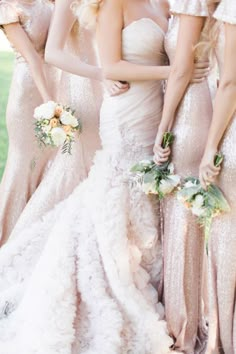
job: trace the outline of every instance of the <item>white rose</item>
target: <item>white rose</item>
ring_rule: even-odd
[[[173,186],[176,187],[180,184],[180,176],[178,175],[171,175],[169,176],[168,177],[168,178],[172,183]]]
[[[197,208],[201,208],[204,204],[204,197],[200,194],[196,195],[196,196],[192,203],[192,206]]]
[[[58,127],[51,129],[51,134],[52,140],[56,147],[57,145],[57,147],[63,145],[65,141],[67,136],[63,129],[62,129]]]
[[[65,125],[69,125],[75,128],[76,127],[78,126],[78,122],[77,119],[69,112],[65,111],[61,114],[60,119],[61,123]]]
[[[205,211],[204,208],[200,207],[194,207],[194,205],[191,209],[192,213],[197,216],[199,217],[203,215]]]
[[[146,160],[148,159],[140,161],[140,164],[145,167],[147,167],[153,164],[154,163],[150,160]]]
[[[43,104],[35,108],[34,113],[34,118],[38,120],[49,119],[53,118],[55,113],[55,110],[57,105],[54,101],[50,101],[48,102]]]
[[[191,181],[187,181],[184,185],[185,188],[189,188],[196,187],[196,184]]]
[[[143,183],[142,186],[142,191],[146,194],[157,194],[156,187],[156,182],[151,182],[153,183]]]
[[[160,191],[163,195],[170,194],[173,190],[175,187],[171,180],[167,179],[164,179],[160,181],[159,189]]]

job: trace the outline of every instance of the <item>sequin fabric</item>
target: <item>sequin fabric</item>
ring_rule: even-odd
[[[195,217],[178,202],[175,196],[171,196],[163,202],[164,227],[163,234],[164,256],[164,299],[168,328],[175,341],[175,348],[182,352],[190,354],[203,352],[206,341],[206,332],[202,302],[202,289],[205,276],[204,271],[204,236],[203,231],[199,226]],[[211,96],[207,80],[199,84],[190,84],[176,114],[174,128],[175,140],[172,151],[176,172],[183,177],[192,176],[198,176],[199,165],[203,154],[212,115],[212,109]],[[174,58],[177,42],[179,23],[179,16],[173,16],[170,22],[169,30],[166,36],[165,47],[171,64]],[[197,4],[195,8],[195,15],[199,14]],[[194,10],[192,4],[190,9]]]
[[[210,292],[209,305],[210,310],[209,323],[209,337],[207,350],[207,354],[223,353],[232,354],[236,354],[236,256],[236,193],[235,189],[236,173],[236,148],[235,144],[236,134],[236,117],[233,117],[231,122],[224,136],[220,149],[224,155],[224,164],[218,182],[218,184],[224,193],[231,207],[231,212],[220,216],[213,220],[210,236],[209,245],[209,284]],[[223,0],[218,7],[216,13],[216,17],[220,20],[236,24],[236,5],[234,0],[228,1]],[[216,54],[220,70],[220,74],[223,70],[224,64],[224,45],[225,41],[224,32],[224,27],[222,24],[216,49]]]
[[[172,13],[178,14],[182,14],[196,16],[208,16],[208,10],[207,1],[205,0],[170,0],[170,9]]]
[[[9,139],[9,145],[8,156],[5,170],[0,187],[0,238],[7,239],[17,221],[25,206],[39,184],[47,170],[48,164],[54,153],[50,150],[40,153],[34,134],[33,119],[33,112],[35,107],[42,103],[41,97],[32,78],[29,66],[21,55],[15,51],[16,57],[9,96],[6,114],[6,120]],[[0,0],[0,24],[2,28],[7,24],[19,22],[31,41],[37,52],[43,55],[45,45],[53,7],[51,2],[44,0],[28,1]],[[53,89],[58,81],[59,72],[48,65],[45,65],[45,69],[48,80],[51,84]],[[32,162],[36,159],[36,166],[32,169]]]
[[[72,155],[64,155],[59,151],[49,168],[42,181],[22,213],[11,235],[11,239],[18,237],[21,232],[34,222],[41,218],[59,202],[69,196],[76,186],[87,177],[89,171],[96,151],[100,146],[99,130],[98,126],[99,120],[99,113],[102,96],[102,88],[101,84],[88,79],[63,72],[61,78],[58,95],[58,101],[64,104],[69,105],[76,111],[76,115],[81,119],[82,125],[82,134],[78,137],[73,145]],[[96,47],[94,41],[94,34],[88,30],[79,28],[78,23],[76,22],[69,37],[67,45],[69,51],[76,55],[80,56],[80,59],[93,65],[97,65]]]
[[[214,15],[214,17],[220,21],[228,23],[235,25],[236,23],[236,2],[233,0],[221,0],[221,1]]]

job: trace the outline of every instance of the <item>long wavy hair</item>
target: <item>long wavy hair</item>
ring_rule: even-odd
[[[219,33],[220,27],[220,23],[216,20],[214,19],[213,15],[215,11],[221,0],[208,0],[209,17],[208,17],[206,21],[203,29],[200,43],[196,46],[197,53],[201,53],[201,55],[206,56],[212,57],[214,52],[215,47],[216,49]]]
[[[72,3],[71,8],[74,13],[77,17],[81,26],[86,27],[94,27],[96,24],[96,22],[100,7],[102,4],[103,0],[77,0]]]

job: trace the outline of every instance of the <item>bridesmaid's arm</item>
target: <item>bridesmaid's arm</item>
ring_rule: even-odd
[[[209,132],[208,139],[204,155],[200,167],[200,179],[204,187],[206,187],[207,182],[213,182],[220,169],[214,168],[214,157],[218,149],[218,147],[229,124],[236,110],[236,68],[235,64],[236,42],[236,25],[225,24],[225,36],[226,38],[224,60],[224,67],[222,76],[215,100],[214,105],[212,123]]]
[[[44,65],[45,65],[44,61],[37,52],[33,46],[28,36],[19,23],[8,24],[3,26],[7,37],[14,47],[24,58],[28,64],[34,81],[44,102],[46,102],[53,99],[52,94],[49,88],[44,70]]]
[[[163,111],[161,124],[160,128],[165,131],[171,128],[174,120],[176,110],[185,93],[186,89],[192,78],[194,67],[194,48],[199,40],[204,21],[204,18],[184,15],[180,15],[180,21],[178,37],[177,47],[173,64],[171,67],[171,72],[168,81],[165,97],[165,103]]]
[[[105,79],[128,81],[153,80],[160,80],[165,79],[169,76],[170,66],[150,66],[138,65],[122,60],[122,41],[123,19],[123,11],[122,0],[110,0],[106,2],[105,0],[98,17],[98,40],[100,56],[101,58]]]
[[[75,18],[70,7],[73,0],[56,0],[54,12],[46,46],[45,55],[45,61],[63,70],[79,76],[86,77],[97,80],[102,80],[102,70],[95,66],[87,64],[79,59],[79,57],[70,53],[69,51],[65,49],[65,45],[75,21]]]
[[[161,149],[162,141],[164,132],[171,130],[174,120],[176,111],[183,97],[187,87],[191,80],[194,69],[194,49],[200,38],[201,31],[204,23],[204,18],[185,15],[180,15],[180,20],[177,46],[175,56],[168,81],[162,117],[158,132],[154,149],[156,163],[160,164],[168,160],[170,149]]]

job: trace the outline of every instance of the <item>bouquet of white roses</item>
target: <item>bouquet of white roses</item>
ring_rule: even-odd
[[[81,125],[80,120],[75,117],[74,112],[70,107],[61,105],[53,101],[50,101],[37,107],[34,112],[34,118],[36,119],[35,126],[35,134],[39,142],[40,146],[48,146],[57,147],[62,146],[62,152],[71,154],[72,144],[75,139],[75,132],[81,133]]]
[[[152,159],[149,160],[143,160],[138,163],[131,168],[132,175],[132,179],[136,184],[140,186],[141,190],[146,194],[154,194],[158,195],[159,199],[163,198],[167,195],[173,192],[180,183],[180,176],[174,174],[174,165],[170,161],[158,167]],[[172,133],[168,132],[163,135],[163,142],[162,146],[165,148],[169,146],[173,143],[174,137]]]
[[[224,212],[230,212],[230,207],[221,190],[214,184],[210,184],[207,188],[207,190],[203,189],[200,183],[199,179],[193,177],[189,177],[185,179],[183,186],[180,189],[177,194],[177,199],[184,204],[186,208],[190,209],[193,214],[197,216],[200,223],[203,226],[208,230],[211,224],[213,218]],[[223,160],[223,156],[221,154],[217,154],[215,158],[215,167],[219,167]]]

